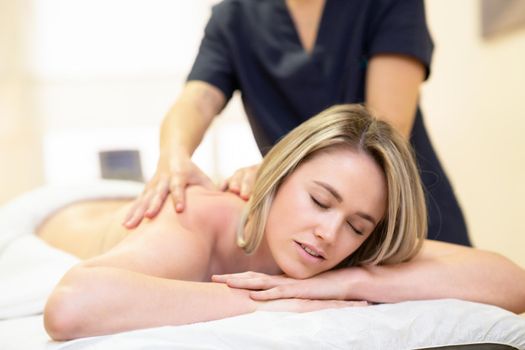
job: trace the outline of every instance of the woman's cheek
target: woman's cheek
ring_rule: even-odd
[[[348,241],[343,244],[338,245],[342,248],[338,255],[340,259],[339,263],[340,262],[342,261],[352,254],[360,247],[363,242],[356,240],[352,239],[348,239]]]

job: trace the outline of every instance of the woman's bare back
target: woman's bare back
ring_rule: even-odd
[[[155,252],[148,252],[148,243],[154,240],[165,240],[167,249],[173,249],[173,265],[180,259],[195,259],[195,268],[190,271],[178,271],[174,268],[174,278],[194,280],[207,280],[211,274],[231,270],[230,261],[243,260],[243,252],[235,246],[235,235],[236,223],[243,207],[243,201],[230,194],[209,191],[199,187],[188,189],[186,210],[179,214],[175,212],[171,201],[167,201],[158,216],[151,220],[144,220],[135,230],[128,230],[121,224],[131,204],[131,200],[93,200],[74,203],[60,210],[51,216],[38,228],[37,233],[43,240],[60,249],[71,253],[82,259],[97,261],[108,256],[114,256],[134,248],[146,257],[155,258]],[[182,245],[174,242],[184,242],[184,250],[180,249]],[[166,271],[158,271],[160,275],[165,275]],[[219,236],[221,244],[216,244]],[[166,264],[160,262],[159,267]]]
[[[82,259],[86,259],[104,253],[124,238],[127,233],[125,229],[120,229],[115,223],[118,219],[121,210],[129,205],[130,200],[123,199],[121,200],[93,200],[77,202],[71,204],[61,209],[46,219],[37,229],[37,234],[45,241],[51,245],[60,249],[68,252]]]

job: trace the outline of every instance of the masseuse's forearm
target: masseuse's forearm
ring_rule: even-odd
[[[224,106],[225,102],[224,94],[217,88],[207,83],[199,81],[190,81],[185,85],[181,94],[164,119],[162,124],[160,138],[161,160],[167,160],[178,152],[183,152],[190,157],[201,141],[206,131],[213,119],[221,110]]]
[[[407,138],[409,137],[413,124],[419,97],[419,89],[425,77],[425,68],[421,62],[413,58],[407,56],[394,54],[380,54],[371,58],[367,71],[366,81],[365,98],[367,106],[380,118],[388,122],[399,132]]]
[[[102,267],[77,267],[67,273],[48,301],[44,315],[46,329],[53,339],[62,340],[106,334],[136,329],[167,325],[178,325],[217,319],[256,311],[256,303],[250,299],[246,291],[229,288],[224,284],[181,281],[155,277],[116,268]]]
[[[506,258],[498,254],[461,247],[451,254],[416,260],[402,264],[362,268],[358,271],[348,270],[350,284],[348,291],[352,294],[350,299],[363,299],[376,302],[396,302],[408,300],[448,298],[454,298],[496,305],[517,313],[525,312],[525,271]]]

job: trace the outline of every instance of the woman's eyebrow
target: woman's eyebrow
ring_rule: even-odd
[[[330,185],[324,182],[315,180],[313,182],[318,185],[322,187],[326,190],[331,193],[333,197],[335,197],[338,202],[343,202],[343,200],[342,196],[338,193],[336,189],[335,189]]]
[[[319,186],[323,187],[326,190],[340,203],[344,202],[342,197],[337,190],[327,183],[320,181],[314,180],[313,182]],[[366,213],[360,212],[356,212],[355,215],[359,216],[364,219],[370,222],[375,226],[376,224],[376,220],[370,215]]]

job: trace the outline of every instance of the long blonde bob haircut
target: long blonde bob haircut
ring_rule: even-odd
[[[362,105],[345,104],[332,107],[311,118],[294,129],[278,142],[265,157],[259,169],[252,194],[242,218],[237,235],[237,244],[249,254],[258,247],[264,235],[267,217],[275,195],[283,181],[300,165],[320,152],[327,151],[336,147],[347,147],[370,155],[384,171],[387,187],[387,204],[385,214],[372,233],[362,245],[341,264],[347,266],[389,264],[406,261],[415,256],[422,246],[427,230],[427,214],[424,194],[419,174],[411,148],[407,141],[388,124],[377,119]]]

